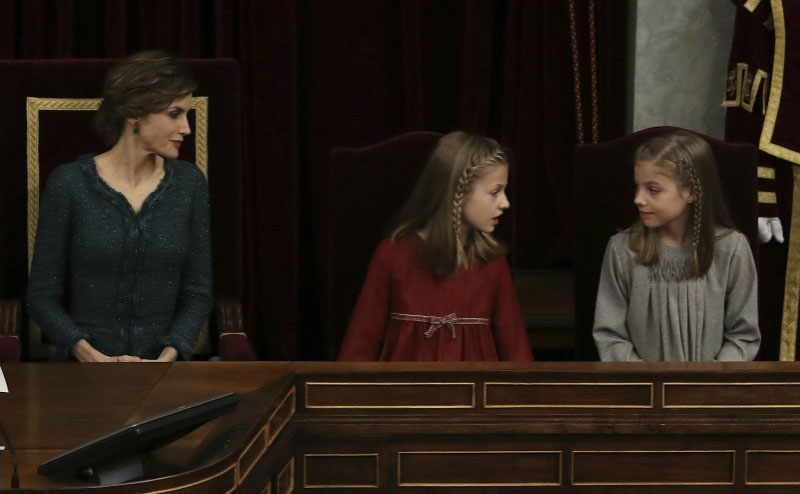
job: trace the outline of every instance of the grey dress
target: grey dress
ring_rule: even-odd
[[[691,246],[678,247],[660,246],[658,265],[651,267],[638,264],[634,261],[635,253],[628,248],[629,234],[626,230],[611,237],[606,250],[598,291],[593,334],[602,361],[748,361],[754,358],[759,348],[760,336],[757,319],[757,273],[747,238],[739,232],[719,230],[712,265],[705,276],[688,280],[680,279],[681,269],[691,253]]]

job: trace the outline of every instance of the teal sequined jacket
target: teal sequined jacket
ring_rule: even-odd
[[[194,342],[212,307],[208,187],[202,172],[193,164],[178,160],[164,159],[165,174],[157,188],[148,196],[137,214],[123,195],[113,189],[99,176],[92,156],[86,154],[74,162],[60,166],[51,173],[42,196],[34,253],[27,294],[29,314],[58,349],[56,357],[67,358],[72,347],[82,337],[98,350],[109,356],[128,354],[150,359],[157,358],[165,346],[174,346],[182,359],[190,359]]]

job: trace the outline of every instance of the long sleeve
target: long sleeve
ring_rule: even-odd
[[[601,361],[643,361],[634,348],[626,323],[629,299],[629,283],[625,265],[614,250],[613,237],[607,246],[603,262],[597,297],[593,333]]]
[[[749,361],[754,359],[758,351],[761,339],[758,323],[757,292],[757,274],[755,265],[749,245],[743,235],[739,235],[739,240],[735,251],[730,260],[727,289],[725,297],[724,333],[722,346],[715,359],[721,361]]]
[[[70,202],[70,178],[65,169],[59,168],[52,173],[43,192],[41,199],[34,253],[27,291],[27,305],[32,318],[41,328],[50,340],[60,348],[70,350],[76,342],[88,336],[75,322],[64,306],[64,298],[70,252],[72,208]]]
[[[507,260],[503,257],[500,263],[498,291],[492,322],[499,360],[506,361],[528,361],[533,360],[531,349],[513,282]]]
[[[191,359],[193,347],[198,334],[212,307],[210,225],[208,186],[200,171],[195,168],[196,180],[192,201],[190,236],[189,248],[181,270],[180,287],[175,316],[169,330],[161,339],[160,343],[164,346],[174,346],[178,352],[181,359],[187,360]]]
[[[365,281],[355,307],[338,357],[338,361],[373,361],[378,360],[384,337],[385,329],[389,314],[391,290],[391,265],[388,256],[389,240],[384,240],[378,248],[370,263]]]

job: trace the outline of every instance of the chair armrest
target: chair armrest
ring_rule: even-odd
[[[219,338],[218,345],[220,357],[222,361],[253,361],[258,360],[252,348],[246,334],[241,332],[234,333],[222,333]]]
[[[20,331],[19,323],[20,319],[20,304],[19,300],[13,299],[7,300],[0,300],[0,362],[18,362],[21,357],[21,343],[19,335]]]
[[[221,360],[226,361],[253,361],[258,359],[243,328],[243,322],[241,304],[238,300],[234,299],[219,298],[215,304],[216,320],[218,330],[220,334],[218,341],[218,349]]]

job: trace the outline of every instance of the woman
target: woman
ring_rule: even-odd
[[[204,176],[194,164],[176,160],[183,138],[190,133],[187,117],[196,83],[188,71],[169,55],[158,50],[136,53],[111,68],[106,77],[103,98],[95,120],[96,128],[112,147],[97,156],[86,155],[53,171],[43,193],[28,292],[28,304],[31,317],[58,348],[57,359],[72,356],[81,362],[131,361],[149,360],[166,361],[191,358],[193,345],[212,305],[208,191]]]

